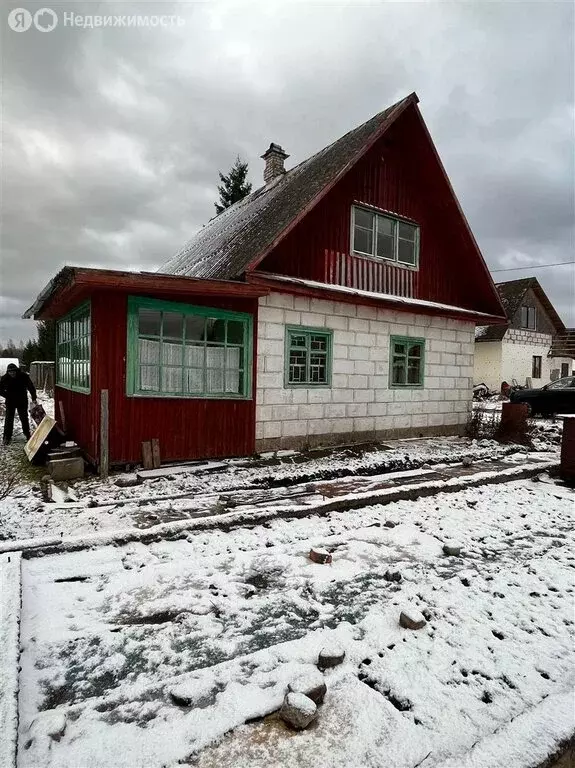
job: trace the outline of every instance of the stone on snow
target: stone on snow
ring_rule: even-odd
[[[414,630],[422,629],[427,623],[425,618],[419,610],[406,607],[401,611],[399,621],[400,625],[404,628]]]
[[[310,698],[317,706],[323,702],[327,689],[323,675],[317,669],[313,668],[307,673],[302,674],[288,684],[288,692],[301,693]]]
[[[302,730],[308,727],[311,722],[317,717],[317,706],[309,697],[301,693],[290,692],[285,697],[280,713],[281,718],[287,723],[298,730]]]
[[[332,557],[331,553],[324,549],[316,548],[312,548],[309,553],[309,557],[313,562],[321,564],[328,564],[332,562]]]
[[[324,647],[320,652],[317,665],[321,671],[338,666],[344,661],[345,655],[345,651],[340,647],[336,645],[328,647]]]
[[[139,485],[143,482],[135,473],[130,475],[125,475],[118,478],[114,483],[117,487],[122,488],[134,487]]]
[[[461,553],[461,549],[462,549],[460,545],[452,541],[448,541],[443,544],[443,551],[445,555],[458,557]]]

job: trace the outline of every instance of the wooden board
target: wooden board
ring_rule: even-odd
[[[144,469],[149,470],[153,469],[152,447],[150,441],[143,441],[142,444],[142,462]]]
[[[26,444],[24,450],[29,461],[31,461],[42,446],[50,433],[56,424],[55,419],[47,415],[46,415],[34,432]]]
[[[152,460],[153,468],[157,469],[161,467],[160,448],[160,444],[159,439],[151,439]]]

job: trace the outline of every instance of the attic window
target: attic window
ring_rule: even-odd
[[[536,307],[526,306],[521,306],[521,327],[525,329],[536,330],[537,318]]]
[[[353,252],[376,259],[388,261],[412,267],[418,267],[419,245],[419,227],[411,223],[386,215],[357,206],[352,206],[352,222]]]

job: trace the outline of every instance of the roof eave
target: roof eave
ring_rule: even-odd
[[[238,281],[209,280],[148,272],[135,272],[66,266],[42,290],[34,303],[24,314],[24,318],[37,320],[46,319],[53,314],[54,305],[69,296],[70,292],[80,292],[87,293],[99,290],[146,292],[174,292],[174,296],[180,299],[185,295],[205,295],[229,297],[256,298],[268,294],[267,289]]]
[[[507,317],[488,314],[460,307],[441,304],[434,302],[376,293],[304,279],[259,272],[254,272],[246,276],[250,284],[266,287],[271,290],[334,300],[343,302],[385,307],[394,310],[420,314],[437,315],[473,322],[479,325],[499,325],[508,323]]]

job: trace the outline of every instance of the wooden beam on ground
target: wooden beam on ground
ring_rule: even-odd
[[[109,394],[107,388],[100,391],[100,453],[99,474],[104,479],[108,478],[109,472]]]

